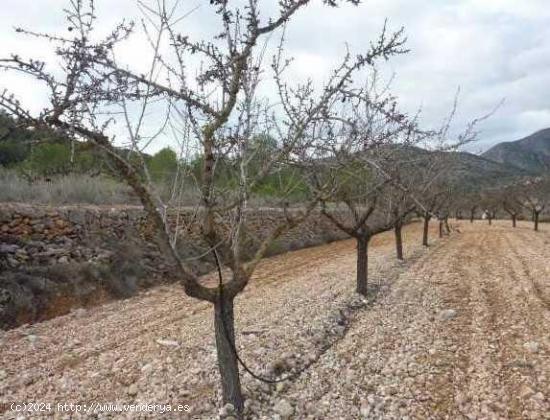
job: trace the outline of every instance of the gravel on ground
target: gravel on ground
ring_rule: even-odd
[[[239,353],[252,369],[264,375],[308,368],[294,379],[271,386],[242,373],[248,419],[550,419],[550,232],[546,226],[537,234],[523,221],[513,230],[509,222],[497,221],[491,227],[482,222],[453,221],[458,230],[426,249],[421,246],[421,224],[413,223],[404,230],[405,262],[396,261],[392,231],[378,236],[371,242],[369,299],[354,295],[355,249],[354,241],[343,241],[289,253],[264,260],[251,283],[235,304]],[[163,418],[231,418],[231,407],[221,407],[210,304],[187,298],[178,285],[154,288],[136,297],[87,310],[75,310],[70,315],[0,333],[0,417],[19,418],[2,403],[15,402],[129,404],[188,404],[190,413],[165,413]],[[136,413],[54,413],[54,418],[136,418]]]

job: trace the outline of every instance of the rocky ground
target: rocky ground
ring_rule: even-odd
[[[535,233],[523,222],[514,231],[506,221],[490,226],[478,221],[473,225],[463,221],[453,224],[461,230],[423,250],[419,245],[421,226],[413,223],[405,231],[406,263],[395,261],[392,233],[380,235],[373,242],[370,262],[371,290],[368,301],[354,295],[355,248],[352,241],[343,241],[265,259],[252,283],[237,303],[238,345],[243,359],[256,371],[269,376],[275,371],[292,371],[310,365],[300,376],[276,385],[263,384],[243,373],[248,418],[359,419],[363,418],[410,419],[537,419],[550,418],[550,231]],[[212,312],[209,305],[186,298],[177,286],[162,286],[135,297],[6,332],[0,332],[0,414],[8,419],[19,416],[1,403],[37,401],[47,403],[110,403],[189,404],[190,414],[168,413],[165,418],[192,418],[207,419],[231,415],[229,407],[220,407],[215,353],[212,334]],[[73,417],[109,418],[114,414],[79,414]],[[49,413],[67,419],[69,414]]]

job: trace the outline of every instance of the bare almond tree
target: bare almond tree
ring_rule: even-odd
[[[259,10],[259,0],[250,0],[236,6],[225,0],[212,0],[207,7],[216,22],[216,34],[199,41],[180,30],[186,17],[178,3],[137,1],[144,17],[138,24],[123,22],[101,39],[94,31],[96,20],[93,0],[72,0],[67,11],[68,35],[55,35],[19,29],[24,34],[52,42],[61,67],[54,69],[40,61],[14,56],[0,60],[0,67],[33,77],[49,89],[50,105],[38,114],[32,114],[7,91],[0,97],[0,106],[27,126],[54,128],[77,140],[89,141],[104,152],[121,179],[128,184],[139,198],[148,217],[156,243],[173,267],[188,296],[213,303],[214,325],[223,402],[232,404],[242,417],[243,404],[235,339],[234,299],[247,285],[259,261],[277,238],[306,219],[324,196],[311,191],[297,211],[288,209],[288,198],[301,184],[299,173],[292,170],[294,163],[312,161],[326,152],[325,138],[317,136],[317,127],[336,117],[336,105],[353,98],[353,78],[356,73],[378,60],[403,52],[403,32],[388,33],[385,28],[364,54],[353,54],[348,51],[322,87],[317,88],[311,80],[301,84],[286,79],[290,61],[284,54],[284,28],[298,12],[309,4],[310,0],[284,0],[276,2],[277,16],[265,17]],[[219,267],[218,286],[204,284],[187,258],[181,255],[170,214],[170,205],[177,206],[178,200],[165,203],[151,181],[144,156],[151,144],[165,142],[170,136],[177,141],[187,163],[196,165],[197,171],[188,171],[178,178],[183,189],[191,190],[196,198],[193,211],[204,248],[198,258],[207,257]],[[277,206],[284,218],[258,240],[250,241],[247,216],[259,187],[269,178],[291,171],[276,195]],[[120,48],[137,30],[140,26],[147,41],[142,47],[144,61],[151,50],[146,71],[138,70],[118,60]],[[360,233],[362,247],[373,232],[364,228],[369,211],[356,219],[354,231]],[[266,65],[267,42],[273,33],[279,35],[281,40],[270,63]],[[259,87],[265,81],[274,82],[279,97],[274,105]],[[120,153],[120,142],[130,149],[130,153]],[[323,0],[327,6],[337,6],[337,0]],[[324,185],[319,185],[318,192],[332,191]],[[347,0],[356,5],[358,0]]]
[[[409,211],[406,191],[399,184],[397,170],[400,166],[398,160],[405,158],[406,154],[402,153],[403,148],[408,145],[416,128],[414,118],[410,118],[398,111],[396,98],[389,93],[388,86],[379,88],[377,72],[373,70],[372,75],[364,87],[348,93],[347,106],[342,106],[340,114],[331,119],[327,119],[318,132],[327,139],[326,155],[315,161],[311,168],[313,190],[322,191],[323,187],[330,187],[331,193],[327,198],[322,198],[322,213],[338,228],[356,240],[357,250],[356,292],[366,296],[368,283],[368,247],[371,238],[379,233],[392,229],[398,222],[399,226],[403,218]],[[392,185],[397,186],[401,195],[395,192],[391,201],[389,194]]]
[[[388,214],[394,224],[393,228],[395,237],[396,255],[397,259],[401,261],[404,260],[402,229],[406,222],[408,217],[416,210],[417,205],[409,192],[412,188],[402,188],[401,185],[407,185],[407,183],[399,179],[397,180],[398,186],[396,187],[390,188],[386,196]],[[409,177],[406,181],[410,181]],[[396,181],[392,184],[395,185]]]
[[[322,213],[338,228],[356,240],[357,248],[356,292],[362,295],[367,296],[368,276],[368,246],[372,237],[382,232],[392,229],[394,223],[381,214],[380,207],[385,187],[389,181],[375,171],[364,167],[360,169],[354,168],[353,173],[349,178],[341,179],[346,175],[341,175],[344,170],[330,174],[334,177],[332,187],[335,191],[331,201],[322,200]],[[348,160],[346,164],[341,163],[347,168],[356,165],[361,167],[365,164],[359,160],[355,162]]]
[[[466,219],[473,223],[475,219],[477,211],[479,207],[480,200],[479,193],[476,189],[471,186],[463,186],[461,189],[460,185],[455,191],[452,202],[452,207],[454,211],[455,217],[457,220]]]
[[[449,219],[453,205],[453,198],[455,194],[452,187],[449,187],[446,192],[446,199],[442,200],[442,204],[439,210],[436,215],[439,223],[439,237],[441,238],[446,235],[450,235],[451,231],[449,223]]]
[[[548,178],[540,177],[536,177],[521,181],[517,186],[517,199],[524,208],[529,211],[532,217],[534,231],[539,231],[539,221],[541,213],[545,210],[550,200],[550,182]]]
[[[501,205],[499,193],[496,189],[488,189],[481,192],[480,206],[483,211],[483,217],[486,218],[489,225],[492,225],[492,221],[497,218],[497,213]]]
[[[463,195],[459,205],[463,209],[468,212],[468,216],[470,221],[470,223],[474,223],[476,217],[476,213],[479,208],[481,198],[480,197],[479,192],[475,191],[469,191]]]
[[[429,245],[429,230],[430,222],[434,217],[438,218],[441,212],[450,199],[449,188],[445,178],[450,168],[448,164],[447,156],[444,153],[425,151],[422,157],[418,158],[417,175],[418,183],[417,187],[414,191],[414,195],[420,203],[416,211],[423,221],[422,245],[428,247]]]
[[[402,228],[409,217],[414,213],[423,215],[427,212],[431,215],[429,209],[425,207],[424,199],[428,196],[428,192],[438,186],[429,182],[427,177],[430,172],[425,170],[430,167],[434,157],[431,153],[418,147],[419,141],[430,133],[415,131],[413,141],[397,150],[398,155],[387,163],[386,173],[391,174],[392,182],[386,192],[385,200],[387,204],[387,210],[394,222],[394,230],[396,249],[396,255],[399,260],[403,260],[403,251]]]
[[[509,214],[512,221],[512,227],[515,228],[517,224],[517,219],[521,214],[523,209],[521,201],[519,199],[518,189],[517,185],[510,185],[501,189],[500,192],[502,206],[505,212]]]
[[[439,129],[428,133],[425,137],[423,147],[426,153],[423,158],[423,162],[418,167],[419,187],[415,194],[417,200],[420,204],[417,210],[418,215],[422,218],[424,224],[422,242],[423,246],[428,246],[429,226],[430,220],[436,216],[440,223],[440,236],[442,236],[444,227],[448,232],[448,218],[454,203],[459,199],[455,196],[462,190],[456,178],[456,171],[461,167],[459,150],[463,147],[477,141],[479,134],[479,125],[492,116],[499,108],[503,102],[498,103],[490,112],[469,121],[465,126],[462,132],[455,136],[451,135],[451,127],[458,108],[460,89],[458,89],[450,112],[444,120]],[[471,222],[476,208],[474,203],[471,208]]]

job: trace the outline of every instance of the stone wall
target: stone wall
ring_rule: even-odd
[[[18,204],[0,204],[0,328],[12,327],[23,323],[39,321],[68,312],[74,307],[96,305],[110,299],[132,296],[141,289],[165,282],[174,281],[170,277],[170,270],[154,243],[148,240],[148,224],[144,211],[138,206],[111,207],[83,206],[52,207]],[[317,212],[304,223],[284,235],[269,248],[270,255],[341,239],[346,236]],[[268,233],[273,226],[283,220],[284,213],[277,209],[259,209],[247,215],[247,237],[251,248]],[[201,254],[201,247],[195,219],[197,215],[190,209],[185,209],[179,214],[181,230],[178,239],[179,253],[185,257]],[[202,274],[214,268],[208,258],[193,260],[194,269]]]

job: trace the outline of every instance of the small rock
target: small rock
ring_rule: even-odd
[[[525,399],[529,398],[535,393],[533,389],[527,385],[525,383],[520,389],[519,394],[521,398]]]
[[[220,410],[219,413],[220,417],[225,418],[228,416],[232,415],[235,411],[235,410],[234,406],[230,403],[226,403]]]
[[[4,370],[0,370],[0,380],[3,380],[7,378],[7,376],[8,376],[6,371]]]
[[[455,401],[457,405],[461,406],[467,402],[468,401],[467,396],[466,394],[460,392],[455,395]]]
[[[23,380],[21,380],[24,385],[27,386],[31,385],[34,381],[34,380],[31,376],[27,374],[23,374],[22,379]]]
[[[158,339],[155,341],[159,344],[163,346],[178,347],[179,345],[178,341],[172,340]]]
[[[15,253],[15,257],[20,260],[28,260],[29,258],[27,253],[24,249],[20,249]]]
[[[17,267],[20,263],[19,261],[9,256],[8,255],[7,260],[10,266],[15,267]]]
[[[78,308],[71,311],[73,313],[77,316],[82,316],[86,314],[86,309],[82,308]]]
[[[283,392],[286,387],[285,383],[283,382],[278,382],[276,385],[276,391],[279,392]]]
[[[371,408],[368,404],[364,403],[363,403],[360,408],[360,413],[362,417],[368,417],[371,413]]]
[[[128,391],[127,391],[130,396],[134,396],[138,394],[138,389],[136,384],[132,384],[128,389]]]
[[[294,413],[294,408],[288,401],[284,400],[280,400],[280,401],[276,403],[274,407],[274,411],[278,413],[283,419],[287,419],[291,417]]]
[[[453,309],[447,309],[439,312],[438,316],[440,320],[444,320],[445,321],[453,319],[457,316],[457,311]]]
[[[344,335],[346,331],[346,327],[341,325],[339,325],[334,328],[334,332],[337,336],[341,336],[340,337]]]
[[[541,392],[539,392],[535,394],[533,398],[537,400],[542,402],[543,400],[544,402],[545,397],[543,393]],[[0,377],[1,379],[1,375]]]
[[[141,368],[141,372],[147,375],[148,374],[153,370],[153,366],[150,364],[146,364]]]
[[[0,244],[0,254],[6,254],[10,253],[11,254],[16,253],[19,249],[19,247],[17,245],[13,244]]]
[[[539,349],[539,343],[537,342],[532,341],[524,343],[523,347],[528,351],[532,353],[537,353]]]

